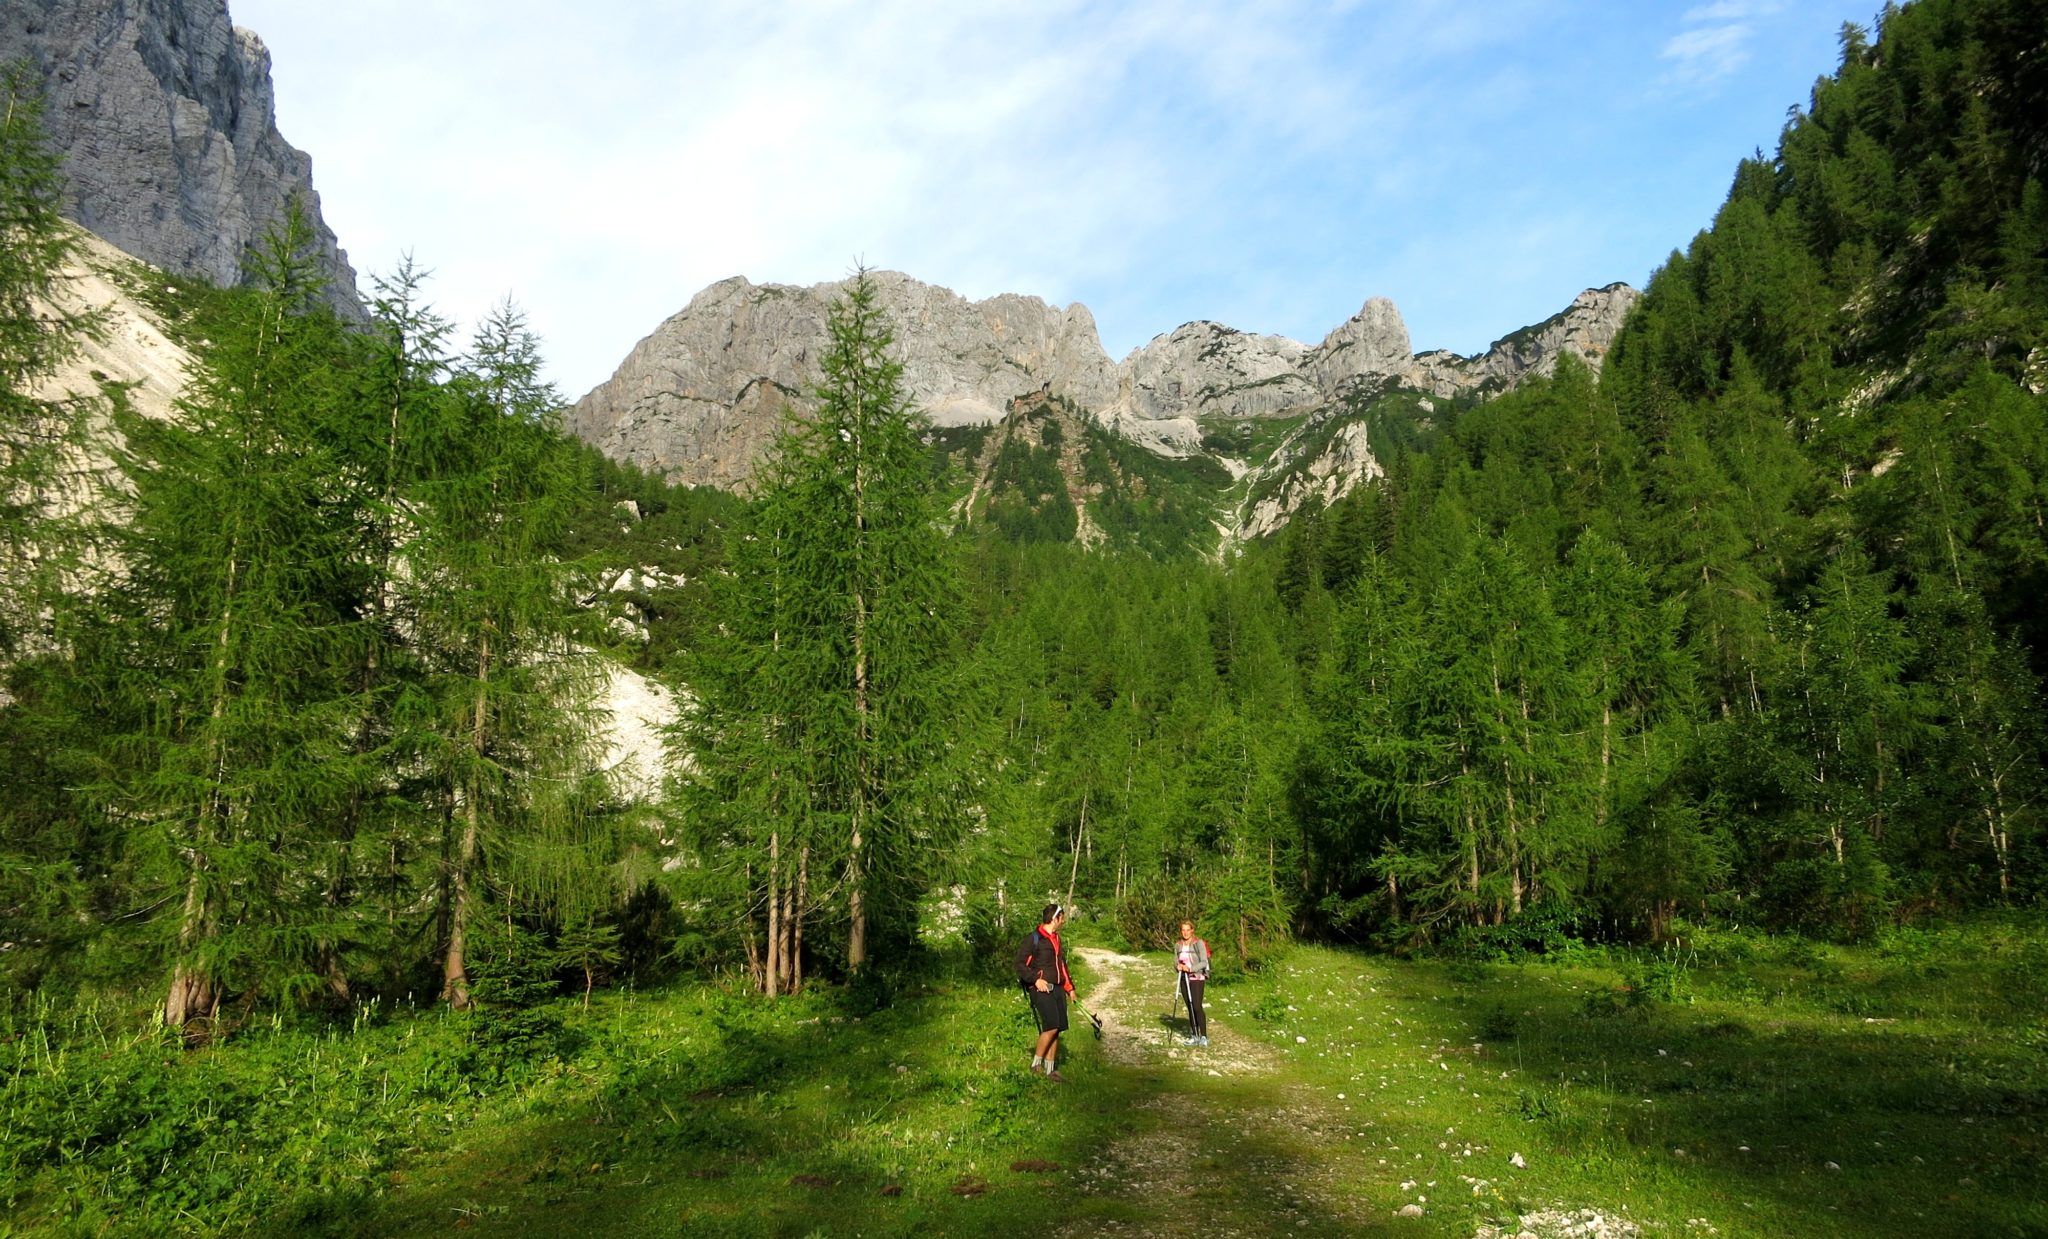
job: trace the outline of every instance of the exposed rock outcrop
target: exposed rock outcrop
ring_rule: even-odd
[[[65,161],[68,214],[107,242],[164,270],[229,286],[242,281],[246,253],[298,198],[312,225],[334,305],[351,318],[362,317],[353,271],[320,213],[308,156],[289,144],[276,128],[269,53],[255,33],[232,26],[225,0],[7,0],[0,8],[0,61],[26,57],[42,74],[50,139]]]
[[[1597,371],[1627,315],[1641,294],[1634,287],[1619,282],[1580,292],[1566,309],[1538,324],[1526,327],[1494,343],[1487,352],[1467,359],[1441,350],[1418,355],[1401,374],[1403,384],[1444,398],[1475,390],[1494,391],[1510,389],[1532,375],[1546,376],[1554,372],[1558,357],[1566,352],[1579,356]]]
[[[1115,412],[1137,420],[1150,421],[1210,417],[1238,418],[1272,416],[1318,401],[1317,383],[1302,368],[1305,346],[1285,337],[1244,333],[1210,321],[1188,323],[1134,351],[1121,366]]]
[[[578,402],[567,418],[569,428],[616,458],[663,470],[681,482],[733,486],[745,482],[761,452],[777,432],[782,408],[806,406],[827,341],[827,310],[844,285],[835,281],[812,286],[756,285],[737,277],[713,284],[636,346],[612,377]],[[1090,408],[1106,408],[1117,392],[1116,379],[1088,310],[1077,305],[1062,310],[1033,297],[1004,295],[977,302],[893,272],[871,274],[896,334],[895,349],[910,394],[938,425],[986,424],[1000,420],[1012,396],[1047,385]]]
[[[1410,336],[1394,303],[1382,296],[1369,299],[1358,313],[1330,333],[1306,360],[1319,392],[1327,399],[1341,398],[1363,381],[1377,382],[1404,372],[1412,362]]]
[[[1164,455],[1189,456],[1201,450],[1204,421],[1268,418],[1306,413],[1388,388],[1407,387],[1444,397],[1501,390],[1554,369],[1559,353],[1575,352],[1597,367],[1636,294],[1624,284],[1586,292],[1561,314],[1499,341],[1486,353],[1468,359],[1447,353],[1411,354],[1409,332],[1392,302],[1376,296],[1313,348],[1281,336],[1248,334],[1214,322],[1192,322],[1150,341],[1113,366],[1102,351],[1092,316],[1079,304],[1060,309],[1035,298],[1011,295],[975,302],[895,272],[873,274],[897,333],[896,349],[910,393],[940,426],[995,423],[1016,395],[1042,389],[1075,402],[1111,430]],[[755,285],[737,276],[706,289],[635,348],[613,376],[574,406],[569,427],[610,454],[693,484],[742,485],[778,430],[780,409],[804,406],[825,341],[826,309],[843,285]]]
[[[1327,508],[1363,482],[1384,476],[1384,469],[1371,451],[1366,423],[1354,421],[1336,428],[1313,456],[1302,462],[1300,450],[1286,443],[1276,452],[1272,468],[1288,469],[1275,489],[1250,503],[1226,532],[1231,541],[1248,541],[1279,531],[1293,515],[1307,507]]]

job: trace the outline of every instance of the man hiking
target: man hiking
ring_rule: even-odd
[[[1185,1044],[1207,1046],[1206,1016],[1203,1004],[1203,992],[1211,967],[1211,955],[1206,941],[1195,936],[1191,920],[1180,923],[1180,937],[1175,949],[1178,982],[1189,1013],[1189,1033]]]
[[[1065,1083],[1055,1066],[1058,1037],[1068,1026],[1067,999],[1074,991],[1058,934],[1067,916],[1059,903],[1049,903],[1043,910],[1042,922],[1022,941],[1016,960],[1018,979],[1029,997],[1039,1034],[1033,1050],[1032,1071],[1043,1070],[1049,1081]]]

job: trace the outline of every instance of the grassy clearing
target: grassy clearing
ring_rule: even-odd
[[[875,1012],[829,991],[775,1004],[701,985],[471,1020],[432,1012],[367,1013],[350,1027],[249,1029],[225,1047],[187,1054],[86,1011],[17,1010],[0,1039],[0,1236],[199,1233],[627,1235],[982,1234],[1037,1218],[1064,1234],[1474,1234],[1539,1210],[1598,1208],[1665,1235],[2023,1235],[2048,1233],[2043,1036],[2048,933],[2013,921],[1943,931],[1904,931],[1854,950],[1728,934],[1696,934],[1687,951],[1652,957],[1580,948],[1529,962],[1402,962],[1335,949],[1299,948],[1264,974],[1212,990],[1212,1049],[1189,1051],[1170,1040],[1164,960],[1154,957],[1083,982],[1112,1024],[1108,1042],[1076,1033],[1064,1089],[1024,1072],[1029,1020],[1013,989],[962,975],[922,985]]]
[[[223,1048],[183,1055],[155,1036],[113,1037],[96,1022],[27,1011],[7,1031],[0,1099],[10,1120],[0,1150],[0,1235],[216,1233],[391,1235],[444,1232],[451,1224],[477,1234],[804,1234],[812,1231],[980,1233],[1007,1219],[1057,1171],[1104,1137],[1134,1084],[1077,1058],[1074,1084],[1063,1091],[1025,1072],[1032,1027],[1012,988],[959,980],[924,987],[866,1015],[829,990],[777,1004],[708,987],[598,999],[587,1014],[566,1002],[490,1020],[421,1011],[330,1030],[256,1029]]]
[[[1653,1233],[1796,1235],[2048,1234],[2048,1178],[2042,1170],[2048,1075],[2040,1053],[2048,938],[2010,924],[1936,933],[1901,933],[1872,949],[1705,934],[1695,949],[1652,957],[1593,950],[1524,964],[1397,963],[1331,951],[1299,951],[1271,976],[1219,996],[1222,1018],[1260,1031],[1287,1063],[1286,1072],[1351,1118],[1346,1168],[1400,1175],[1394,1194],[1383,1180],[1364,1189],[1382,1209],[1423,1201],[1434,1233],[1472,1235],[1483,1225],[1558,1205],[1620,1212]]]

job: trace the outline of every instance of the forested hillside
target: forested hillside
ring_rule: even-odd
[[[1716,218],[1657,271],[1597,375],[1576,360],[1490,399],[1360,406],[1384,473],[1261,541],[1211,554],[1215,468],[1139,454],[1067,402],[1026,397],[995,427],[934,433],[905,396],[888,322],[863,274],[835,308],[808,420],[793,420],[747,495],[687,489],[603,460],[561,433],[535,340],[509,302],[460,344],[410,266],[382,280],[367,330],[328,310],[302,221],[271,236],[239,290],[117,272],[199,361],[171,419],[130,409],[119,381],[53,400],[36,385],[94,323],[50,310],[74,246],[27,76],[0,79],[0,659],[0,966],[11,1010],[49,1046],[55,1011],[90,1010],[195,1046],[404,1002],[478,1012],[436,1068],[482,1095],[580,1047],[556,1000],[612,987],[711,982],[782,996],[843,982],[850,1010],[872,1012],[941,959],[986,979],[1050,898],[1077,907],[1083,931],[1128,948],[1162,947],[1184,916],[1204,926],[1225,976],[1262,969],[1292,940],[1513,955],[1583,944],[1660,944],[1735,927],[1857,943],[1913,922],[1994,908],[2038,912],[2048,875],[2048,6],[2037,0],[1922,0],[1842,32],[1840,63],[1788,117],[1776,154],[1741,160]],[[683,701],[658,795],[621,787],[597,754],[596,684],[620,662],[665,682]],[[59,1132],[18,1139],[0,1202],[70,1156]],[[1244,459],[1322,424],[1242,427]]]
[[[1297,934],[1369,938],[1390,946],[1468,935],[1663,937],[1677,921],[1728,920],[1857,936],[1930,911],[2037,899],[2043,884],[2041,673],[2048,665],[2048,195],[2044,194],[2040,27],[2030,6],[1955,0],[1887,11],[1876,31],[1844,30],[1841,63],[1790,116],[1775,157],[1742,160],[1725,205],[1656,273],[1603,378],[1566,358],[1552,378],[1428,417],[1383,407],[1371,429],[1389,472],[1224,562],[1188,557],[1194,505],[1176,506],[1174,478],[1130,473],[1114,440],[1053,402],[966,438],[951,431],[957,459],[981,457],[991,488],[966,497],[944,544],[917,551],[836,549],[850,528],[895,538],[888,518],[821,516],[817,456],[763,485],[733,547],[719,541],[738,508],[583,463],[550,425],[555,396],[534,384],[535,343],[508,309],[464,353],[403,271],[365,334],[324,315],[302,237],[267,249],[256,290],[154,296],[205,365],[174,423],[124,414],[117,393],[77,433],[121,432],[103,497],[81,508],[30,503],[58,406],[24,403],[10,455],[9,971],[20,983],[159,988],[173,1024],[231,1001],[247,1009],[438,989],[463,1002],[475,958],[595,943],[592,958],[749,962],[759,972],[772,919],[802,923],[804,968],[827,975],[857,967],[863,851],[892,875],[881,933],[901,950],[939,922],[1002,939],[1047,891],[1155,939],[1171,907],[1226,927],[1239,963]],[[890,670],[834,705],[867,649],[818,646],[817,717],[789,778],[816,791],[840,744],[875,745],[841,802],[811,799],[781,828],[743,805],[790,788],[762,766],[716,756],[740,734],[706,721],[791,713],[747,700],[749,647],[785,651],[850,606],[834,556],[921,563],[927,596],[864,637]],[[676,747],[681,783],[666,804],[629,804],[591,778],[587,659],[609,649],[702,694],[698,719]],[[892,381],[878,312],[819,389]],[[905,448],[861,477],[944,491],[946,474]],[[828,590],[813,614],[747,592],[785,569]],[[47,216],[55,170],[28,153],[13,194]],[[12,389],[63,339],[58,323],[21,335]],[[756,563],[763,540],[815,525],[816,552]],[[1069,544],[1084,489],[1121,522]],[[836,875],[783,889],[784,847]],[[518,941],[471,948],[469,926],[481,907]],[[61,246],[53,219],[35,213],[10,226]],[[857,601],[895,606],[886,572]],[[32,245],[13,287],[54,260]],[[13,119],[15,150],[35,148],[27,113]]]
[[[1788,121],[1777,157],[1743,160],[1717,219],[1658,272],[1596,382],[1579,365],[1406,436],[1375,432],[1391,474],[1220,569],[1170,573],[1180,599],[1142,587],[1146,569],[1092,563],[1043,573],[1014,614],[1031,622],[1010,673],[1044,657],[1049,669],[1018,688],[1007,760],[1045,773],[1024,796],[1055,850],[1081,844],[1080,889],[1120,908],[1132,889],[1176,885],[1251,941],[1280,927],[1409,943],[1462,933],[1547,940],[1560,933],[1664,936],[1678,915],[1849,935],[1931,911],[2038,898],[2044,877],[2041,827],[2044,513],[2048,492],[2048,299],[2039,5],[1935,3],[1885,12],[1879,30],[1844,29],[1841,66]]]

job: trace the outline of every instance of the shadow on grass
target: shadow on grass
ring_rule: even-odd
[[[558,1107],[528,1109],[513,1121],[408,1169],[390,1194],[354,1216],[303,1227],[305,1232],[338,1235],[417,1234],[455,1227],[478,1235],[624,1235],[985,1234],[1041,1213],[1047,1184],[1060,1184],[1128,1106],[1124,1083],[1092,1050],[1080,1056],[1075,1083],[1062,1088],[1025,1071],[1032,1031],[1024,1006],[1004,987],[955,982],[859,1017],[816,995],[801,1005],[705,993],[669,997],[665,1028],[616,1026],[580,1059],[603,1076]]]
[[[1727,1222],[1769,1231],[1765,1216],[1795,1219],[1815,1232],[1848,1235],[2047,1235],[2048,1068],[2007,1029],[1948,1029],[1867,1017],[1867,1022],[1799,1008],[1713,1000],[1630,1003],[1627,992],[1596,979],[1587,992],[1552,983],[1559,970],[1495,966],[1454,986],[1442,1031],[1473,1064],[1514,1069],[1514,1092],[1506,1107],[1554,1150],[1569,1157],[1628,1160],[1640,1179],[1686,1178],[1728,1203]],[[1407,999],[1419,1010],[1431,1004],[1417,974],[1409,974]]]

